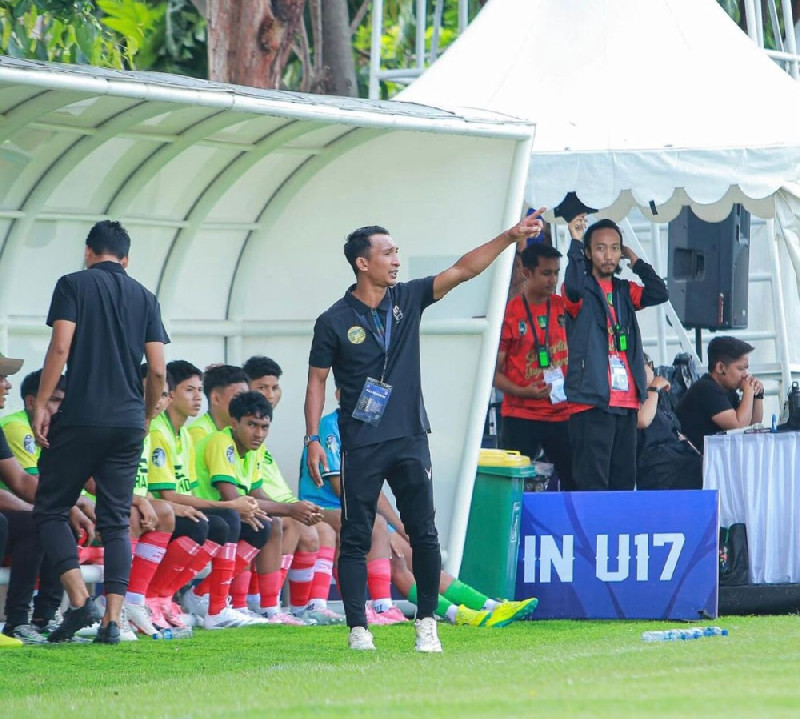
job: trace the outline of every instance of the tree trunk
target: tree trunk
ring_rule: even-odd
[[[322,91],[328,94],[357,97],[358,91],[347,0],[322,0],[322,63],[324,67],[327,81]]]
[[[279,89],[284,69],[290,55],[295,37],[301,23],[305,0],[207,0],[208,14],[209,80],[263,88]]]

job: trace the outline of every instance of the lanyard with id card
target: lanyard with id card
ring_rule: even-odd
[[[628,348],[628,334],[625,328],[619,323],[621,306],[618,301],[617,287],[613,287],[612,291],[607,297],[601,286],[601,292],[604,296],[604,300],[603,304],[611,330],[613,336],[614,348],[617,352],[625,352]],[[611,305],[615,310],[616,320],[609,308]]]
[[[393,315],[391,308],[393,304],[390,291],[390,303],[387,311],[385,328],[381,334],[377,312],[373,313],[376,326],[374,330],[364,317],[356,313],[359,320],[368,327],[370,332],[384,351],[384,360],[383,369],[379,380],[371,377],[367,377],[352,414],[353,418],[359,420],[376,427],[378,426],[385,412],[393,387],[383,381],[385,377],[388,364]]]
[[[540,345],[531,310],[527,299],[523,293],[522,298],[531,329],[532,338],[536,349],[539,365],[543,369],[550,367],[551,361],[548,345],[549,337],[550,301],[549,296],[546,302],[546,311],[543,328],[544,343]]]

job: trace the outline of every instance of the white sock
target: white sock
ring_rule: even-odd
[[[458,607],[453,604],[447,610],[445,618],[450,622],[454,624],[456,623],[456,618]]]
[[[372,607],[377,613],[381,613],[388,610],[392,608],[393,604],[393,603],[391,598],[372,600]]]
[[[266,608],[262,607],[262,614],[266,614],[267,618],[274,616],[278,613],[280,609],[279,605],[272,607],[268,607]]]
[[[145,604],[145,596],[142,594],[135,593],[128,591],[126,593],[124,601],[129,604],[140,605],[140,606]]]
[[[327,600],[323,599],[311,599],[307,607],[308,611],[316,611],[323,610],[327,608],[328,604]]]
[[[496,601],[491,599],[487,599],[482,608],[483,610],[492,611],[500,604]]]
[[[297,616],[301,615],[306,609],[308,605],[301,607],[294,606],[289,604],[289,611],[292,615]]]

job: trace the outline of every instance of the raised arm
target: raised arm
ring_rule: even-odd
[[[669,293],[666,285],[662,278],[658,276],[653,267],[637,256],[627,245],[624,249],[626,258],[630,261],[632,271],[642,280],[643,286],[643,290],[640,302],[640,308],[655,306],[666,302],[669,298]]]
[[[433,289],[434,299],[439,300],[460,284],[477,276],[490,266],[493,262],[506,248],[541,232],[544,224],[539,217],[546,208],[541,208],[525,218],[514,226],[491,240],[463,255],[454,265],[440,273],[434,278]]]

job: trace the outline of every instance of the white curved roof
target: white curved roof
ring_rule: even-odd
[[[43,322],[57,277],[82,267],[85,233],[99,218],[120,219],[133,236],[129,272],[158,294],[169,335],[168,359],[188,359],[201,368],[212,362],[238,363],[255,353],[269,354],[283,366],[283,397],[268,442],[289,482],[296,481],[304,427],[302,410],[314,318],[343,294],[354,277],[341,252],[345,235],[355,227],[377,223],[387,227],[402,250],[401,280],[441,271],[466,251],[497,234],[519,218],[532,127],[485,113],[456,113],[396,102],[379,102],[256,90],[151,73],[124,73],[0,58],[0,351],[26,360],[23,374],[41,366],[50,333]],[[481,276],[426,312],[422,324],[422,368],[427,407],[434,429],[432,440],[440,530],[446,547],[456,485],[473,480],[513,255],[512,251]],[[468,502],[453,536],[451,554],[459,562]],[[10,410],[21,402],[13,395]]]
[[[553,207],[572,189],[590,206],[607,209],[603,214],[621,218],[636,204],[647,213],[650,200],[658,206],[659,221],[671,219],[683,204],[691,204],[699,215],[715,221],[728,215],[731,202],[740,202],[762,217],[773,216],[772,194],[787,182],[800,180],[800,87],[751,42],[713,0],[491,0],[466,31],[423,76],[398,97],[444,108],[481,108],[536,122],[527,198],[531,205]]]

